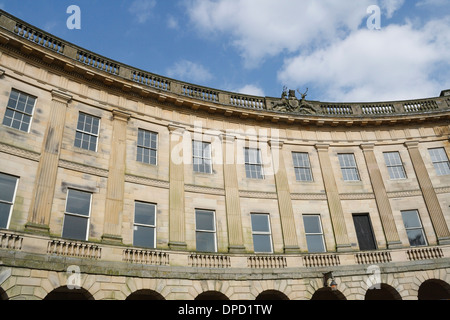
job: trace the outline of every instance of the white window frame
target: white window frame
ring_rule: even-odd
[[[101,125],[101,118],[96,116],[91,115],[87,113],[83,112],[80,111],[78,117],[76,128],[75,142],[74,143],[75,147],[84,150],[92,152],[97,152],[98,150],[99,141],[99,137]],[[86,117],[91,117],[95,119],[98,119],[98,129],[97,133],[95,133],[78,129],[78,123],[82,114]],[[84,136],[82,135],[87,135],[91,137],[96,137],[97,139],[96,140],[95,151],[93,150],[83,148],[82,143],[81,146],[76,146],[76,137],[77,133],[81,133],[82,137]]]
[[[408,230],[420,230],[421,232],[425,243],[421,245],[411,245],[411,243],[409,239],[409,237],[407,234],[408,241],[411,247],[421,247],[426,246],[429,244],[428,243],[423,226],[419,213],[420,212],[416,209],[411,209],[413,210],[403,210],[401,211],[402,217],[403,222],[404,222],[403,215],[404,212],[415,212],[416,215],[420,225],[419,227],[412,227],[408,228],[404,225],[406,232],[408,235]]]
[[[445,176],[450,174],[450,173],[441,173],[441,168],[436,166],[436,164],[441,164],[446,163],[449,168],[449,172],[450,170],[450,162],[446,151],[444,147],[439,147],[437,148],[432,148],[428,149],[430,156],[432,162],[435,169],[437,175],[440,176]],[[433,161],[432,149],[433,150],[442,150],[442,155],[445,156],[445,159],[439,159],[439,161]]]
[[[200,212],[207,212],[212,214],[213,222],[212,220],[214,229],[213,230],[199,229],[198,230],[197,223],[197,221],[195,225],[196,237],[197,240],[197,234],[200,233],[208,233],[213,234],[214,244],[214,251],[211,253],[216,253],[217,251],[217,236],[216,217],[216,213],[214,210],[202,209],[195,209],[195,220],[197,220],[197,213]],[[197,247],[196,246],[196,250],[199,252],[211,252],[209,251],[199,251]]]
[[[244,150],[244,157],[245,169],[246,177],[249,179],[263,180],[265,179],[264,168],[263,168],[261,151],[259,148],[255,148],[245,147]],[[256,177],[248,176],[248,172],[254,172],[251,170],[247,170],[248,166],[255,166],[259,168],[261,177]],[[249,151],[256,152],[256,159],[258,159],[259,158],[261,162],[251,162],[250,158],[250,153],[248,153],[248,163],[246,157],[246,151],[251,152]]]
[[[209,142],[202,141],[198,140],[193,140],[192,146],[193,164],[193,170],[194,172],[199,173],[212,174],[213,170],[212,165],[212,144]],[[196,170],[196,166],[195,159],[199,159],[200,163],[198,165],[204,164],[208,162],[209,162],[209,172],[204,171]],[[197,144],[201,144],[201,156],[196,156],[195,151],[195,145]],[[209,145],[209,153],[206,158],[204,152],[204,147],[205,145]]]
[[[153,230],[153,238],[154,236],[153,243],[153,247],[149,247],[149,249],[156,249],[156,242],[157,236],[156,238],[157,214],[157,205],[153,203],[151,203],[140,201],[135,201],[134,211],[133,226],[133,246],[135,246],[134,239],[134,234],[136,225],[137,226],[154,229]],[[154,208],[154,225],[151,225],[136,223],[136,203],[142,204],[155,207]]]
[[[339,153],[338,156],[339,161],[343,178],[344,181],[348,182],[357,181],[361,181],[361,179],[358,168],[356,160],[354,153]],[[352,164],[348,164],[344,162],[348,162],[345,160],[351,160],[349,161],[354,163]],[[352,172],[351,176],[349,175],[347,170],[353,170],[350,172]],[[344,159],[344,157],[350,157],[352,158]],[[355,178],[356,175],[356,180]],[[350,177],[351,179],[348,178]]]
[[[383,154],[390,179],[393,180],[398,180],[407,179],[406,171],[405,171],[400,153],[397,151],[392,151],[390,152],[384,152]],[[400,163],[393,163],[393,161],[397,161],[397,159]],[[398,156],[398,159],[394,158]]]
[[[322,243],[324,251],[312,252],[315,253],[320,253],[325,252],[327,251],[325,242],[324,237],[323,228],[320,214],[304,214],[302,215],[303,221],[305,234],[307,245],[308,247],[308,235],[317,235],[321,236]],[[311,233],[306,231],[306,227],[304,222],[304,218],[306,217],[314,217],[318,219],[320,229],[320,233]],[[309,253],[309,248],[308,251]]]
[[[309,155],[309,153],[305,152],[292,152],[293,162],[294,169],[296,177],[296,180],[302,182],[313,182],[314,180],[311,168],[311,163]],[[298,160],[297,155],[305,156],[308,163],[308,166],[299,166],[295,164],[297,162],[294,160]],[[299,169],[308,170],[309,178],[310,179],[302,179],[302,175]]]
[[[268,252],[259,252],[254,249],[254,253],[268,254],[272,254],[274,252],[271,226],[270,215],[271,214],[263,213],[251,213],[251,217],[256,216],[265,216],[267,219],[269,231],[257,231],[253,230],[253,224],[251,220],[252,234],[253,245],[255,249],[254,245],[255,241],[253,236],[256,235],[264,235],[269,237],[271,250]]]
[[[20,177],[19,179],[19,177],[4,173],[0,173],[3,175],[11,177],[16,179],[15,184],[12,202],[0,199],[0,203],[2,203],[10,206],[7,223],[5,229],[5,230],[9,229],[14,205],[18,187]]]
[[[64,214],[64,218],[62,232],[62,238],[67,239],[69,239],[63,237],[64,230],[64,226],[66,221],[66,216],[68,215],[74,217],[82,218],[87,220],[86,235],[84,239],[80,239],[80,241],[88,241],[90,229],[90,221],[92,208],[93,194],[90,192],[73,188],[68,188],[67,192],[65,208]],[[87,216],[82,215],[74,213],[71,213],[67,211],[67,206],[69,198],[69,195],[71,190],[88,194],[90,195],[89,210],[89,215]],[[79,240],[77,239],[70,239],[73,240]]]
[[[15,89],[12,89],[5,109],[5,112],[2,124],[7,127],[16,130],[23,132],[28,133],[30,132],[33,120],[36,107],[37,99],[37,97]],[[25,111],[23,111],[17,110],[17,102],[16,104],[16,108],[12,109],[14,108],[9,107],[9,103],[11,99],[11,95],[13,91],[17,93],[18,95],[18,99],[19,99],[21,95],[25,95],[27,98],[26,102],[30,98],[32,98],[36,101],[34,101],[32,113],[30,114]],[[30,122],[26,131],[19,128],[19,129],[13,127],[12,122],[15,120],[19,121],[13,117],[12,119],[11,125],[9,125],[5,124],[6,113],[8,109],[13,111],[15,116],[16,112],[22,114],[22,119],[24,115],[30,117]],[[21,119],[20,122],[20,126],[21,128],[23,122]]]
[[[155,164],[151,163],[151,157],[149,157],[149,162],[145,162],[144,159],[138,159],[138,151],[136,154],[136,160],[141,163],[157,166],[158,164],[158,155],[159,137],[159,133],[148,130],[139,128],[138,130],[138,136],[139,134],[140,130],[141,131],[145,134],[145,133],[149,133],[150,135],[150,147],[148,146],[143,145],[139,145],[139,135],[138,137],[137,144],[137,150],[141,149],[146,150],[155,151],[156,155],[155,156]],[[151,145],[151,139],[153,135],[156,136],[156,148],[152,148]]]

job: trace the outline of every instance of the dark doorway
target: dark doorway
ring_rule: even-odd
[[[195,298],[195,300],[199,300],[202,301],[207,300],[214,301],[229,300],[229,298],[222,293],[221,292],[213,291],[208,291],[202,293]]]
[[[386,284],[379,284],[368,290],[367,291],[365,296],[365,300],[402,300],[402,299],[399,293],[392,287]]]
[[[256,300],[289,300],[289,298],[283,293],[279,291],[273,290],[266,290],[259,294],[256,298]]]
[[[311,299],[312,300],[346,300],[345,296],[339,291],[338,290],[334,291],[330,288],[326,287],[328,288],[322,288],[316,291],[313,295]]]
[[[8,297],[6,293],[3,289],[0,288],[0,300],[8,300]]]
[[[54,290],[47,295],[44,299],[45,300],[59,300],[63,301],[68,300],[94,300],[92,296],[87,290],[83,289],[70,289],[66,286],[65,286]]]
[[[140,290],[133,293],[126,298],[126,300],[165,300],[163,296],[157,292],[152,290]]]
[[[354,214],[353,219],[358,240],[360,251],[372,250],[376,250],[376,245],[372,227],[370,219],[369,214]]]
[[[450,285],[442,280],[435,279],[431,279],[424,282],[420,287],[418,293],[418,300],[450,300]]]

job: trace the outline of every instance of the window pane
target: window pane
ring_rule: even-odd
[[[438,163],[434,163],[434,166],[436,170],[438,176],[446,175],[450,175],[450,162],[442,162]]]
[[[208,252],[214,252],[216,251],[215,246],[215,233],[203,232],[196,232],[196,249],[197,251]]]
[[[251,214],[252,228],[253,232],[270,232],[269,222],[268,215],[263,215],[253,214],[252,216]]]
[[[155,206],[156,205],[137,202],[135,204],[135,223],[140,224],[152,226],[156,225],[155,224]]]
[[[305,233],[322,233],[319,218],[318,216],[311,216],[305,215],[303,217],[305,229]]]
[[[74,216],[66,214],[65,216],[63,230],[62,237],[68,239],[80,240],[85,241],[87,237],[88,219],[83,217]]]
[[[89,216],[90,210],[91,198],[91,194],[89,193],[79,191],[75,190],[69,190],[67,199],[66,212],[76,214],[87,216]]]
[[[3,174],[0,174],[0,200],[9,202],[13,202],[14,195],[17,181],[17,179],[18,178]]]
[[[322,235],[306,235],[307,242],[308,252],[312,253],[325,252],[325,249]]]
[[[140,129],[138,131],[138,146],[144,146],[144,131]]]
[[[0,229],[6,229],[7,227],[8,222],[11,209],[11,205],[3,203],[0,203]]]
[[[200,211],[196,211],[196,229],[198,230],[202,230],[215,231],[214,220],[214,213],[209,211],[202,211],[198,210]]]
[[[272,252],[272,248],[270,235],[266,235],[254,234],[253,237],[254,248],[254,252],[261,253],[270,253]]]
[[[402,214],[403,219],[405,227],[406,228],[421,228],[421,224],[418,216],[418,212],[416,211],[403,211]]]
[[[134,226],[133,243],[134,246],[149,248],[155,248],[155,239],[154,241],[155,231],[153,227]]]
[[[442,148],[437,148],[435,149],[429,149],[429,151],[431,158],[432,162],[439,162],[448,160],[444,149]]]
[[[426,243],[422,229],[413,229],[411,230],[407,230],[407,233],[409,241],[411,246],[422,246],[426,245]]]

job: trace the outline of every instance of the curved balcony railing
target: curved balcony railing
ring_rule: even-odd
[[[281,254],[264,255],[248,253],[233,254],[229,253],[210,253],[137,248],[126,246],[87,242],[74,241],[65,239],[59,239],[7,230],[0,230],[0,256],[5,252],[20,252],[32,254],[75,258],[107,262],[134,264],[158,267],[165,266],[175,266],[189,268],[208,268],[219,269],[252,270],[302,268],[320,268],[371,265],[419,261],[433,261],[450,257],[450,245],[419,247],[408,247],[397,249],[367,251],[315,253]]]
[[[37,45],[61,56],[71,59],[76,64],[102,72],[109,76],[115,77],[119,80],[125,80],[148,89],[165,92],[206,103],[210,103],[250,110],[292,114],[305,114],[297,110],[274,110],[273,106],[280,103],[281,98],[271,97],[261,97],[229,92],[205,87],[172,79],[135,68],[102,56],[79,47],[31,25],[11,15],[0,9],[0,29],[19,38],[27,41],[31,44]],[[317,101],[310,101],[300,100],[293,96],[289,97],[294,99],[296,105],[306,103],[316,111],[311,115],[319,117],[335,117],[346,118],[395,116],[447,111],[450,109],[450,90],[442,92],[441,97],[427,99],[389,102],[361,103],[325,103]],[[286,92],[283,92],[284,98],[287,98]]]

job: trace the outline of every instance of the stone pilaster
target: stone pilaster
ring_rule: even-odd
[[[374,144],[362,144],[361,147],[363,151],[365,158],[374,194],[384,231],[387,243],[388,249],[399,248],[402,246],[397,229],[389,200],[379,167],[373,150],[374,148]]]
[[[282,150],[283,142],[271,140],[269,143],[271,149],[273,165],[277,194],[279,211],[284,242],[284,251],[287,253],[292,253],[299,252],[298,240],[295,227],[294,215],[291,196],[288,179],[285,166],[283,153]]]
[[[410,155],[411,159],[422,193],[426,205],[435,231],[439,244],[450,244],[450,234],[444,215],[427,170],[419,150],[417,141],[411,141],[405,143]]]
[[[64,129],[66,114],[66,110],[72,97],[62,92],[54,90],[52,93],[52,98],[51,109],[45,135],[38,167],[34,189],[34,195],[32,198],[26,229],[32,231],[49,233],[49,224],[54,195],[58,167]]]
[[[117,110],[113,110],[113,127],[111,143],[111,149],[109,163],[109,171],[106,194],[106,199],[104,221],[104,230],[102,240],[106,242],[118,243],[122,243],[121,230],[121,219],[123,208],[125,172],[126,152],[126,130],[130,114]]]
[[[223,154],[223,171],[224,177],[225,199],[228,229],[229,253],[241,253],[245,252],[245,248],[244,244],[241,212],[239,192],[237,174],[236,165],[235,136],[225,135],[221,135]]]
[[[184,183],[183,138],[185,130],[184,128],[174,125],[169,125],[168,128],[170,132],[170,148],[169,177],[170,181],[169,192],[169,247],[173,250],[187,250],[186,237],[185,214],[185,198]]]
[[[316,148],[318,152],[321,169],[328,203],[331,218],[336,242],[336,249],[338,252],[351,251],[351,245],[349,241],[342,207],[336,182],[329,155],[329,145],[325,144],[316,144]]]

